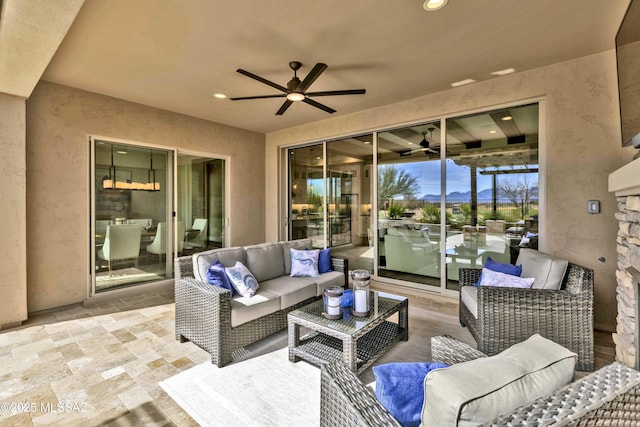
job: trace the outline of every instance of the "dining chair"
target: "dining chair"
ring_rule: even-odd
[[[116,225],[108,225],[106,229],[105,240],[102,247],[98,252],[98,257],[108,262],[109,278],[112,274],[112,261],[116,261],[128,259],[133,259],[136,268],[138,265],[138,261],[140,246],[142,228],[136,224],[120,224]]]

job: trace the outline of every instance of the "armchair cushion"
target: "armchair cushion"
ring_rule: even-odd
[[[576,354],[554,342],[535,334],[525,341],[514,345],[496,356],[478,359],[454,365],[449,368],[434,370],[424,380],[424,403],[422,411],[422,425],[477,425],[509,412],[531,401],[554,391],[570,382],[574,374]]]
[[[432,369],[445,368],[450,365],[439,362],[422,362],[420,363],[390,363],[374,366],[373,371],[375,378],[375,393],[377,398],[382,404],[404,427],[411,426],[419,427],[421,419],[421,412],[424,399],[424,378]]]
[[[495,261],[488,255],[483,267],[493,271],[511,275],[520,277],[522,272],[522,265],[514,265],[506,263],[502,263]],[[474,286],[479,286],[482,279],[482,272],[479,279]]]
[[[531,288],[534,283],[535,278],[525,278],[490,270],[491,269],[483,268],[480,280],[479,286],[511,287],[520,288]]]
[[[525,248],[521,248],[516,264],[522,264],[522,276],[527,277],[533,277],[535,280],[532,288],[536,289],[559,290],[568,265],[568,261],[533,249]]]

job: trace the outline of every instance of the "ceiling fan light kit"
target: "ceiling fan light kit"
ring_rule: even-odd
[[[280,85],[264,78],[242,69],[236,69],[237,72],[276,89],[280,90],[283,94],[263,95],[244,97],[234,97],[229,99],[234,101],[241,100],[275,98],[285,97],[285,101],[275,115],[282,115],[289,108],[292,103],[301,101],[329,113],[337,112],[334,109],[311,99],[312,97],[346,95],[363,94],[367,93],[365,89],[358,89],[327,91],[313,92],[306,92],[311,85],[328,67],[325,63],[317,63],[302,81],[297,76],[297,71],[301,68],[302,63],[298,61],[292,61],[288,64],[294,72],[293,78],[288,82],[286,87]]]
[[[435,11],[440,9],[446,5],[447,4],[447,0],[426,0],[423,5],[423,8],[428,11]]]

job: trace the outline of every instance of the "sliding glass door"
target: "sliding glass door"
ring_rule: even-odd
[[[539,102],[530,104],[435,120],[395,129],[383,130],[367,135],[350,137],[303,147],[289,148],[286,152],[289,170],[288,239],[312,237],[314,247],[333,247],[335,253],[349,258],[350,269],[363,268],[385,281],[442,293],[458,290],[460,268],[481,267],[489,257],[499,262],[514,262],[521,247],[538,247],[539,199]]]
[[[91,254],[91,294],[134,285],[173,278],[173,260],[175,256],[182,256],[209,249],[225,246],[227,217],[227,159],[182,153],[157,147],[92,138],[90,142],[92,163],[91,172],[92,182],[90,242]]]
[[[90,237],[91,245],[92,290],[99,292],[139,283],[162,280],[172,277],[171,260],[175,245],[172,238],[174,226],[171,214],[171,197],[173,185],[171,166],[173,162],[173,152],[169,150],[98,139],[92,139],[91,144],[93,162],[92,220]]]
[[[187,254],[225,246],[226,202],[226,193],[225,189],[226,175],[225,160],[179,153],[178,157],[177,176],[177,198],[178,220],[186,225],[183,254]]]

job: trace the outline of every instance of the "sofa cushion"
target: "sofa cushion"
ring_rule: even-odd
[[[425,394],[422,412],[422,422],[424,426],[441,425],[476,426],[515,409],[551,392],[569,383],[573,378],[576,358],[576,354],[554,342],[536,334],[525,341],[515,345],[497,355],[454,365],[448,368],[431,371],[424,381]]]
[[[319,256],[318,265],[318,269],[320,274],[332,271],[331,256],[331,248],[327,248],[319,251]]]
[[[233,267],[227,267],[225,270],[229,280],[239,295],[250,298],[257,292],[259,285],[256,279],[245,265],[238,261]]]
[[[521,248],[516,263],[522,265],[522,277],[533,277],[535,280],[532,288],[537,289],[557,290],[561,288],[562,282],[568,265],[568,261],[533,249],[525,248]]]
[[[318,268],[319,250],[299,250],[291,248],[290,250],[291,254],[291,269],[290,276],[295,277],[317,277],[319,274]]]
[[[281,243],[265,243],[254,245],[244,247],[246,254],[246,264],[247,266],[258,282],[260,282],[282,276],[284,275],[284,263]]]
[[[246,254],[244,248],[240,247],[234,247],[230,248],[222,248],[196,253],[192,255],[193,263],[193,271],[195,279],[206,282],[206,271],[217,259],[226,267],[234,266],[236,262],[246,263]]]
[[[312,248],[312,241],[309,237],[305,239],[301,239],[283,242],[281,242],[282,246],[283,253],[284,269],[285,267],[284,274],[286,275],[290,275],[291,269],[291,257],[290,250],[291,248],[298,249]]]
[[[477,293],[478,289],[474,286],[462,286],[460,290],[460,295],[461,301],[470,312],[476,319],[478,318],[477,301]]]
[[[375,378],[375,394],[380,403],[404,426],[418,427],[420,423],[421,411],[424,398],[424,378],[431,370],[449,367],[441,362],[422,362],[404,363],[389,363],[375,366],[372,368]]]
[[[316,296],[319,296],[323,295],[324,289],[328,287],[338,286],[343,288],[345,285],[345,277],[343,272],[333,271],[321,274],[317,277],[307,278],[307,280],[311,280],[316,283]]]
[[[316,283],[310,280],[301,280],[301,278],[285,276],[280,277],[265,281],[260,284],[261,289],[263,289],[280,296],[280,308],[285,309],[308,299],[316,296]]]
[[[231,327],[236,327],[243,324],[263,317],[276,312],[280,310],[280,296],[266,290],[260,289],[253,297],[244,297],[239,294],[230,299],[231,315]]]
[[[208,269],[206,278],[208,283],[212,285],[221,287],[230,291],[230,296],[233,297],[235,293],[235,289],[229,280],[227,275],[225,269],[224,265],[217,259]]]

